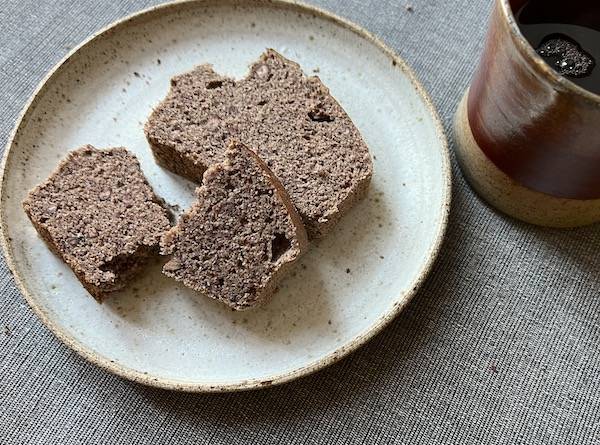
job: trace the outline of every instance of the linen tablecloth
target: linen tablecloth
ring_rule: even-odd
[[[292,383],[260,391],[232,394],[194,395],[164,391],[133,384],[94,367],[63,346],[39,322],[20,295],[3,260],[0,265],[0,444],[202,444],[475,443],[526,443],[531,444],[600,443],[600,227],[566,231],[540,229],[511,220],[487,207],[468,187],[453,160],[454,195],[448,233],[435,268],[408,308],[368,345],[332,367]],[[450,140],[452,115],[473,71],[482,47],[492,0],[312,0],[312,4],[324,7],[367,28],[401,54],[417,73],[438,107]],[[75,45],[100,28],[129,13],[159,2],[150,0],[6,0],[0,1],[0,144],[4,146],[17,115],[43,75]]]

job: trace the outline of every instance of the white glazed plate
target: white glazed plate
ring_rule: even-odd
[[[2,241],[7,261],[25,298],[51,331],[62,341],[95,364],[133,381],[166,388],[193,391],[223,391],[253,388],[288,381],[328,365],[364,343],[401,311],[428,273],[443,238],[450,201],[450,174],[446,140],[434,108],[407,66],[378,40],[354,25],[316,9],[278,1],[177,2],[149,9],[114,24],[77,48],[48,75],[28,104],[5,152],[1,193]],[[237,314],[217,302],[198,295],[160,274],[160,261],[150,265],[128,288],[101,305],[87,294],[68,267],[49,251],[23,213],[21,202],[29,190],[46,178],[69,150],[88,143],[98,147],[125,146],[135,153],[156,193],[183,210],[191,203],[194,185],[156,166],[143,133],[143,124],[154,106],[167,94],[170,77],[209,61],[218,72],[242,78],[250,64],[269,46],[299,63],[307,74],[317,73],[359,128],[374,157],[374,175],[368,197],[354,208],[328,237],[314,246],[267,306]]]

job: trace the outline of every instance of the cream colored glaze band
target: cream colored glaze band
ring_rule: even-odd
[[[456,143],[456,155],[464,175],[473,188],[480,196],[497,209],[513,217],[529,223],[547,227],[566,228],[582,226],[600,222],[600,199],[588,200],[580,200],[560,198],[532,190],[523,186],[508,176],[492,163],[479,147],[476,142],[469,125],[467,114],[467,91],[461,101],[455,116],[454,129],[454,135]]]

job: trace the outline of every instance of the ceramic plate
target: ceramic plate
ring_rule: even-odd
[[[78,47],[48,75],[28,104],[5,152],[1,194],[3,244],[7,259],[25,298],[48,327],[60,339],[91,362],[128,379],[159,387],[195,391],[222,391],[252,388],[288,381],[328,365],[364,343],[401,311],[427,274],[438,251],[445,229],[450,199],[450,177],[447,144],[434,107],[405,63],[366,31],[317,9],[281,1],[174,2],[147,10],[115,23]],[[191,292],[160,273],[161,263],[151,264],[139,279],[101,305],[87,294],[71,272],[43,243],[21,209],[21,201],[30,189],[45,179],[69,150],[88,143],[100,148],[124,145],[136,154],[155,191],[171,204],[185,210],[192,200],[193,184],[156,166],[144,136],[143,125],[153,107],[167,94],[170,78],[201,63],[212,62],[218,72],[242,78],[250,64],[269,46],[299,63],[307,74],[317,73],[351,117],[370,147],[374,160],[374,175],[368,197],[351,211],[329,237],[314,246],[267,306],[236,314],[221,304]]]

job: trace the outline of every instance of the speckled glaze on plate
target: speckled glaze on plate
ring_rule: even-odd
[[[375,335],[406,305],[426,276],[439,249],[445,231],[451,192],[448,150],[439,119],[427,95],[403,61],[370,34],[348,22],[311,7],[283,1],[181,1],[152,8],[115,23],[78,47],[46,77],[27,105],[4,154],[1,192],[2,242],[7,261],[25,298],[44,323],[61,341],[98,366],[136,382],[171,389],[191,391],[228,391],[254,388],[288,381],[331,364]],[[353,209],[328,238],[313,246],[268,305],[249,312],[233,313],[220,303],[192,293],[160,273],[161,262],[155,262],[129,287],[101,306],[86,293],[70,270],[43,244],[20,207],[28,190],[46,178],[68,151],[88,142],[98,147],[126,146],[137,155],[154,191],[182,210],[192,201],[194,185],[156,166],[143,133],[143,125],[152,108],[166,95],[171,77],[200,63],[211,62],[219,72],[242,78],[248,66],[269,46],[301,64],[306,73],[317,73],[358,126],[373,154],[375,172],[368,197]]]

